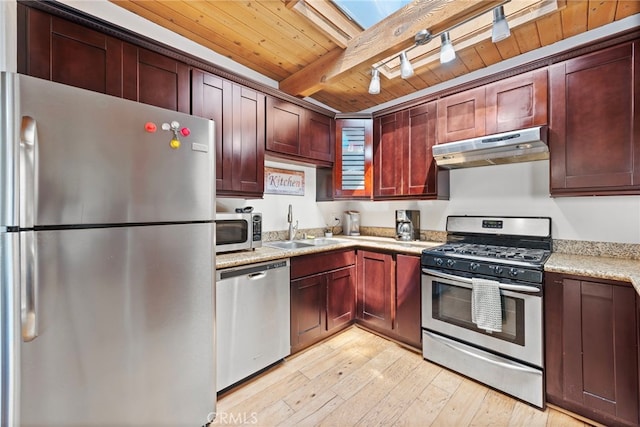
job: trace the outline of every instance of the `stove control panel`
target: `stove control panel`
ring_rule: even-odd
[[[508,279],[512,281],[535,283],[538,284],[543,282],[543,269],[517,267],[495,263],[481,262],[462,259],[444,259],[441,257],[423,254],[421,262],[423,268],[432,268],[453,274],[466,273],[464,277],[476,275],[496,280],[503,279]]]

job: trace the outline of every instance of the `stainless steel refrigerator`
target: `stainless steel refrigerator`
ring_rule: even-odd
[[[215,187],[213,125],[212,121],[21,75],[0,72],[1,131],[0,160],[0,312],[1,356],[0,420],[2,426],[201,426],[210,421],[215,411],[214,292]]]

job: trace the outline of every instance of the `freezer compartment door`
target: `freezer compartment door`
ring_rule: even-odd
[[[30,196],[29,205],[22,207],[21,215],[32,216],[34,226],[74,224],[140,223],[209,220],[214,219],[214,162],[213,121],[27,76],[14,76],[19,82],[20,128],[18,138],[29,151],[28,162],[21,168],[20,193]],[[163,123],[169,128],[174,121],[175,129],[163,130]],[[32,225],[20,223],[23,228]]]
[[[22,343],[21,390],[21,414],[23,426],[58,425],[200,426],[205,424],[215,410],[214,299],[212,224],[194,224],[111,228],[36,232],[38,296],[37,311],[39,334],[33,341]]]

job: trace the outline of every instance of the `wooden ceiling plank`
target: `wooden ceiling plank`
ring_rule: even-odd
[[[282,66],[291,74],[307,64],[303,60],[313,61],[320,55],[327,52],[324,48],[320,48],[311,42],[302,46],[292,43],[291,38],[279,31],[275,31],[270,22],[265,22],[263,13],[257,13],[251,14],[252,10],[240,6],[239,2],[230,2],[226,1],[220,2],[194,1],[190,3],[202,14],[219,23],[223,28],[216,26],[216,30],[224,28],[225,31],[243,35],[243,39],[247,40],[250,45],[259,46],[255,48],[263,55],[268,55],[269,57],[282,58]],[[276,63],[281,62],[275,59]]]
[[[475,48],[477,52],[480,56],[485,64],[488,66],[498,63],[502,60],[500,53],[495,44],[489,39],[481,42],[476,45]]]
[[[196,29],[193,24],[189,27],[190,29],[176,23],[176,19],[170,19],[149,10],[147,7],[151,2],[147,1],[133,2],[135,1],[114,0],[110,0],[114,3],[142,17],[158,24],[174,32],[190,39],[212,50],[237,62],[241,63],[270,78],[278,80],[285,71],[273,66],[272,63],[265,59],[257,58],[258,60],[250,62],[245,59],[252,57],[252,52],[245,49],[235,46],[235,49],[227,49],[224,45],[220,43],[221,38],[215,33],[211,32],[207,38],[208,30],[204,29]]]
[[[560,11],[542,18],[535,22],[538,30],[538,35],[542,46],[547,46],[563,39],[561,16]]]
[[[458,58],[462,61],[470,72],[486,67],[486,65],[476,50],[474,46],[470,46],[470,47],[463,49],[457,53]]]
[[[512,35],[504,40],[494,43],[500,53],[501,59],[508,59],[516,56],[520,54],[521,52],[515,37],[513,35],[513,30]]]
[[[327,20],[335,25],[348,35],[350,39],[354,38],[363,32],[363,28],[343,14],[341,10],[338,9],[332,1],[320,0],[305,0],[305,3],[327,19]]]
[[[525,53],[537,49],[541,47],[541,42],[539,38],[538,31],[534,21],[516,28],[512,31],[512,37],[514,37],[519,47],[520,53]]]
[[[299,14],[299,15],[313,23],[317,30],[321,32],[330,39],[338,46],[343,49],[346,48],[348,42],[351,38],[344,33],[338,30],[332,25],[324,20],[314,9],[307,6],[306,2],[298,2],[292,10]]]
[[[321,59],[289,77],[280,83],[280,89],[290,94],[309,96],[333,80],[364,64],[371,64],[387,56],[413,45],[415,34],[420,30],[427,28],[436,33],[483,11],[489,11],[502,2],[494,0],[470,0],[466,1],[442,0],[418,0],[402,8],[385,20],[366,30],[357,37],[350,41],[348,46],[345,50],[333,55],[331,61]]]
[[[619,0],[617,3],[616,13],[615,16],[615,20],[619,20],[635,14],[640,14],[640,1],[636,0]]]
[[[588,5],[588,11],[587,26],[588,30],[594,29],[609,23],[613,22],[615,18],[617,2],[615,1],[589,0]]]
[[[300,19],[297,13],[284,7],[280,0],[252,1],[234,1],[245,9],[250,9],[261,15],[262,19],[266,20],[273,31],[280,31],[288,38],[294,40],[304,46],[308,46],[309,49],[322,49],[322,53],[330,51],[336,47],[335,42],[319,31],[309,22],[305,19]]]
[[[562,29],[564,37],[567,38],[586,31],[587,29],[588,7],[588,2],[583,0],[567,0],[567,7],[561,11]]]

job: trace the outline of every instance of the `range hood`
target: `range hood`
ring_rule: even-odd
[[[548,130],[546,126],[540,126],[531,128],[453,142],[435,145],[432,148],[433,156],[438,166],[447,169],[462,168],[548,159],[549,153],[547,142],[547,134]]]

